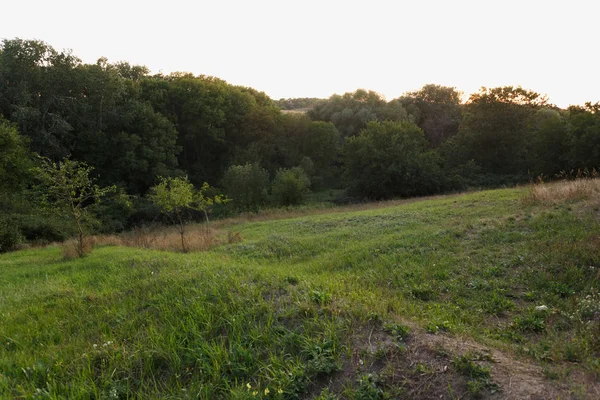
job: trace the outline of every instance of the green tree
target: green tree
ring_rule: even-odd
[[[496,175],[509,174],[515,176],[526,176],[532,161],[529,144],[532,139],[532,126],[533,118],[538,111],[546,105],[547,101],[545,97],[537,93],[518,87],[507,86],[489,89],[483,88],[477,93],[471,95],[464,108],[464,112],[459,132],[450,145],[454,151],[442,151],[451,157],[447,160],[448,164],[454,166],[463,164],[473,160],[482,168],[483,172]]]
[[[306,170],[311,180],[312,185],[319,184],[332,180],[336,173],[336,167],[338,163],[341,144],[341,137],[336,127],[330,122],[312,121],[304,114],[288,114],[281,117],[281,133],[278,138],[277,147],[281,156],[280,165],[289,168],[300,165],[307,157],[313,165],[311,171]]]
[[[584,107],[574,106],[568,108],[568,118],[571,129],[569,141],[570,145],[569,162],[570,168],[577,169],[582,169],[586,168],[590,170],[594,168],[598,169],[600,166],[600,103],[586,103]]]
[[[443,189],[443,172],[440,167],[441,161],[436,151],[427,149],[427,142],[421,129],[412,123],[387,121],[382,123],[376,122],[371,122],[361,131],[360,135],[347,139],[343,153],[344,169],[344,178],[352,194],[368,198],[375,199],[397,196],[415,196],[435,193]]]
[[[548,177],[552,177],[569,168],[570,134],[570,127],[568,119],[560,112],[556,110],[548,108],[542,108],[532,117],[531,130],[531,138],[528,143],[529,149],[528,151],[530,159],[530,174],[534,177],[544,175]]]
[[[371,121],[396,120],[394,121],[408,120],[409,116],[401,102],[396,101],[388,102],[379,94],[373,91],[368,91],[361,89],[352,92],[346,93],[342,95],[333,95],[326,101],[317,104],[308,114],[314,120],[319,121],[332,122],[343,137],[347,137],[356,135]]]
[[[398,100],[404,105],[407,110],[411,110],[415,118],[415,122],[424,132],[426,138],[433,147],[437,147],[443,142],[457,133],[461,119],[461,101],[462,93],[458,91],[453,87],[447,87],[433,84],[429,84],[422,87],[420,90],[408,93]]]
[[[28,184],[32,182],[32,155],[28,148],[27,140],[20,135],[14,126],[0,117],[0,211],[0,253],[14,249],[22,239],[20,227],[20,216],[29,206],[25,193]]]
[[[234,165],[228,168],[224,175],[221,183],[227,196],[233,199],[232,204],[237,210],[251,210],[256,211],[266,203],[268,197],[269,181],[269,176],[268,172],[257,164],[248,164],[242,165]]]
[[[276,204],[285,206],[301,204],[304,200],[309,191],[310,181],[303,169],[299,167],[295,167],[290,169],[279,169],[272,184],[272,195]]]
[[[42,181],[44,191],[43,196],[44,205],[59,213],[66,215],[73,221],[77,235],[77,255],[82,258],[85,254],[85,245],[84,241],[87,230],[94,217],[89,211],[90,205],[99,203],[104,195],[114,190],[115,186],[102,188],[95,184],[95,179],[90,176],[93,168],[84,163],[65,158],[57,163],[45,158],[41,158],[41,166],[36,169]]]
[[[182,251],[185,252],[189,251],[185,238],[186,228],[190,221],[189,211],[193,210],[202,211],[209,223],[208,214],[214,204],[222,204],[228,200],[220,195],[216,195],[210,196],[208,193],[211,188],[208,183],[204,183],[200,190],[196,190],[186,177],[177,177],[173,178],[169,177],[159,177],[159,183],[152,187],[150,196],[152,200],[172,222],[180,234],[181,240]]]
[[[28,147],[27,140],[22,136],[18,132],[14,125],[5,120],[0,115],[0,193],[6,195],[19,192],[31,178],[32,159],[32,155]]]

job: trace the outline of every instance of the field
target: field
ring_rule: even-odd
[[[506,398],[600,398],[600,196],[595,185],[569,190],[565,185],[497,190],[351,208],[323,210],[308,215],[224,221],[215,225],[220,233],[241,239],[188,254],[120,246],[100,245],[84,259],[65,260],[58,245],[0,255],[0,398],[82,399],[139,398],[267,399]]]

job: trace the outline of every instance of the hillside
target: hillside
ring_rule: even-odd
[[[242,241],[191,254],[102,245],[84,259],[64,261],[59,246],[26,250],[0,255],[0,398],[255,398],[278,399],[313,398],[329,399],[442,398],[597,398],[600,393],[600,292],[600,198],[596,190],[577,196],[557,186],[532,194],[529,188],[506,189],[326,211],[313,215],[261,221],[232,221],[219,224],[222,233],[238,233]]]

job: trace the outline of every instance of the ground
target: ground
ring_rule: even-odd
[[[599,398],[600,278],[600,214],[597,194],[577,196],[542,196],[526,187],[330,209],[258,216],[216,222],[211,230],[232,240],[213,240],[209,250],[185,254],[120,246],[99,245],[84,259],[65,260],[59,245],[0,255],[0,398],[319,398],[323,399],[450,398],[546,399],[551,398]],[[190,235],[202,235],[203,226],[190,231]]]

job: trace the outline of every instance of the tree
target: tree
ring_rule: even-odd
[[[440,191],[443,187],[443,172],[440,167],[440,159],[436,151],[427,149],[427,142],[421,129],[412,123],[387,121],[382,123],[372,121],[358,136],[347,139],[343,153],[344,169],[344,178],[352,194],[373,199],[386,198],[396,196],[413,196],[430,194]]]
[[[588,102],[584,107],[575,106],[569,107],[568,118],[571,126],[570,139],[569,138],[571,151],[569,155],[570,168],[577,169],[591,169],[600,167],[600,103],[593,104]]]
[[[80,110],[79,106],[82,94],[77,82],[75,70],[80,64],[80,60],[67,51],[59,52],[44,42],[33,40],[12,39],[3,41],[0,47],[0,113],[17,125],[21,133],[31,139],[31,148],[39,154],[57,159],[70,153],[70,147],[76,137],[73,133],[72,121]]]
[[[425,136],[433,147],[437,147],[443,142],[457,133],[461,118],[461,101],[462,93],[458,91],[453,87],[448,87],[432,84],[423,86],[419,91],[410,92],[398,100],[409,110],[413,110],[412,112],[415,117],[415,122],[424,132]],[[416,111],[412,108],[416,106]]]
[[[77,234],[77,245],[76,249],[78,257],[83,257],[86,253],[84,240],[88,224],[94,219],[89,210],[89,206],[99,203],[104,195],[114,190],[115,186],[102,188],[95,184],[95,179],[90,176],[93,168],[84,163],[65,158],[57,163],[45,158],[41,158],[41,166],[36,169],[42,181],[45,191],[42,196],[45,205],[60,213],[67,215],[73,221]]]
[[[288,168],[300,165],[305,158],[309,158],[313,164],[313,172],[308,172],[312,185],[330,180],[333,176],[335,167],[338,161],[341,144],[341,137],[336,127],[331,122],[311,121],[305,114],[288,114],[282,116],[280,121],[281,131],[278,137],[277,146],[281,156],[281,166]]]
[[[545,97],[537,93],[518,87],[507,86],[489,89],[483,88],[477,93],[471,95],[465,107],[459,133],[449,145],[458,151],[443,151],[452,158],[449,162],[453,165],[459,165],[473,160],[482,167],[483,172],[498,175],[507,174],[515,176],[526,176],[532,160],[529,150],[529,144],[532,139],[532,132],[531,125],[538,110],[546,106],[547,101]],[[460,154],[460,158],[455,155]]]
[[[279,169],[274,179],[272,186],[272,195],[276,203],[280,205],[297,205],[302,203],[306,195],[309,191],[310,181],[303,169],[299,167],[295,167],[290,169]]]
[[[343,95],[333,95],[326,101],[317,104],[308,114],[314,120],[319,121],[332,122],[343,137],[347,137],[356,135],[371,121],[396,120],[394,121],[406,120],[410,117],[401,103],[397,101],[388,102],[379,94],[373,91],[368,91],[361,89],[347,93]]]
[[[177,177],[173,178],[169,177],[159,177],[159,183],[152,188],[151,200],[158,205],[161,210],[173,223],[180,234],[181,240],[182,251],[186,252],[189,250],[185,241],[185,237],[186,227],[189,222],[189,211],[194,210],[202,211],[206,218],[207,224],[209,221],[208,216],[208,212],[214,204],[222,204],[228,200],[220,195],[209,196],[207,192],[212,188],[205,182],[198,192],[186,177]]]
[[[0,115],[0,193],[5,194],[18,192],[31,177],[32,155],[29,150],[27,140],[19,134],[14,125],[5,120]]]
[[[28,148],[28,142],[20,135],[15,127],[0,116],[0,211],[0,253],[14,249],[18,245],[22,238],[18,215],[29,206],[26,200],[25,191],[27,184],[32,182],[32,174],[30,170],[32,166],[32,155]]]
[[[222,185],[228,197],[235,199],[231,202],[237,210],[252,210],[257,211],[259,207],[265,204],[268,196],[269,182],[269,176],[268,172],[257,164],[252,164],[248,163],[244,165],[234,165],[229,167],[225,173],[222,181]]]
[[[566,171],[569,167],[569,141],[570,127],[568,121],[564,114],[556,110],[548,108],[542,108],[532,117],[531,130],[531,136],[528,144],[530,157],[530,173],[533,177],[537,177],[543,174],[548,177],[553,177],[562,171]]]

